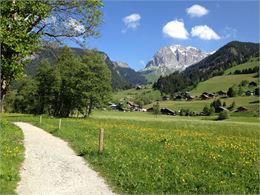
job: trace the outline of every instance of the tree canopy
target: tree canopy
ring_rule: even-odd
[[[1,103],[12,81],[20,75],[23,71],[25,59],[34,51],[41,41],[57,41],[61,42],[66,38],[70,38],[80,44],[88,37],[93,36],[97,36],[98,32],[97,28],[101,22],[102,14],[100,9],[103,5],[102,1],[98,0],[73,0],[69,1],[65,0],[53,0],[31,1],[8,0],[4,1],[1,1],[0,12],[1,12],[0,19],[1,61]]]
[[[13,110],[17,112],[37,114],[41,114],[45,113],[57,117],[67,117],[74,112],[79,113],[86,117],[90,115],[94,107],[100,108],[107,104],[111,97],[112,86],[111,85],[111,74],[108,68],[102,59],[102,57],[98,52],[87,50],[83,58],[81,58],[73,53],[69,47],[63,47],[56,63],[51,65],[47,60],[42,61],[39,68],[36,76],[32,78],[27,77],[21,81],[13,103]]]

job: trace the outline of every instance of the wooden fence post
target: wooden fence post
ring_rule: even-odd
[[[102,128],[100,128],[99,135],[99,153],[102,153],[104,149],[104,129]]]
[[[61,128],[61,119],[59,119],[59,131]]]
[[[42,124],[42,115],[40,115],[40,124]]]

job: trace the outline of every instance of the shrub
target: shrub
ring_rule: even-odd
[[[236,105],[235,101],[231,102],[233,103],[228,107],[229,110],[233,110],[234,109]]]
[[[202,112],[203,112],[203,114],[208,116],[209,114],[209,112],[210,108],[206,105],[205,105]]]
[[[209,115],[213,115],[215,112],[215,108],[211,106],[210,105],[209,114]]]
[[[215,108],[212,106],[208,107],[210,106],[206,105],[205,106],[203,109],[203,111],[202,111],[204,115],[209,116],[213,115],[215,112]]]
[[[234,86],[233,86],[229,88],[227,92],[227,95],[230,97],[236,97],[238,92],[238,89]]]
[[[180,116],[195,116],[196,114],[196,113],[188,109],[181,109],[180,112]]]
[[[229,115],[228,111],[224,111],[220,112],[218,116],[218,120],[224,120],[229,118]]]
[[[240,84],[240,86],[243,86],[244,87],[248,85],[249,83],[249,81],[247,80],[242,80]]]
[[[211,104],[210,107],[213,107],[215,109],[213,110],[217,112],[218,111],[220,106],[222,106],[222,104],[220,100],[221,99],[216,99],[218,100],[214,100]]]

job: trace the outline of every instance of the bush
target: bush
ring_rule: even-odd
[[[230,97],[236,97],[238,93],[238,89],[234,86],[232,87],[230,87],[227,92],[227,95]]]
[[[205,105],[202,112],[203,112],[203,114],[208,116],[209,114],[209,112],[210,108],[206,105]]]
[[[181,109],[180,112],[180,116],[195,116],[196,114],[196,113],[188,109]]]
[[[218,100],[215,100],[210,104],[211,105],[209,106],[214,108],[214,112],[219,112],[219,107],[223,105],[222,104],[220,100],[221,99],[216,99]]]
[[[232,103],[228,108],[230,111],[234,109],[236,105],[235,101],[232,102]]]
[[[229,115],[228,111],[224,111],[220,112],[218,116],[218,120],[224,120],[229,118]]]

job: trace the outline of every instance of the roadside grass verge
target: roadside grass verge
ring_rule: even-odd
[[[19,128],[12,124],[2,118],[1,117],[0,124],[0,153],[1,157],[0,162],[0,193],[1,195],[12,194],[16,194],[15,189],[17,184],[20,179],[19,170],[24,158],[23,134],[22,132]]]
[[[96,170],[104,177],[113,188],[117,192],[125,194],[159,194],[163,193],[170,194],[176,193],[193,194],[257,194],[259,191],[259,138],[258,123],[254,122],[220,121],[212,121],[202,120],[198,118],[190,118],[179,120],[182,117],[170,120],[169,117],[155,118],[151,116],[143,114],[136,118],[131,113],[120,113],[122,117],[118,119],[112,115],[116,112],[101,112],[88,119],[78,119],[72,118],[62,119],[62,125],[61,130],[58,130],[58,119],[43,117],[42,124],[39,124],[39,117],[27,116],[10,117],[9,120],[22,121],[26,121],[42,128],[56,136],[60,137],[68,142],[77,154],[85,158],[92,166]],[[98,132],[101,127],[105,129],[105,150],[103,154],[98,154]]]

